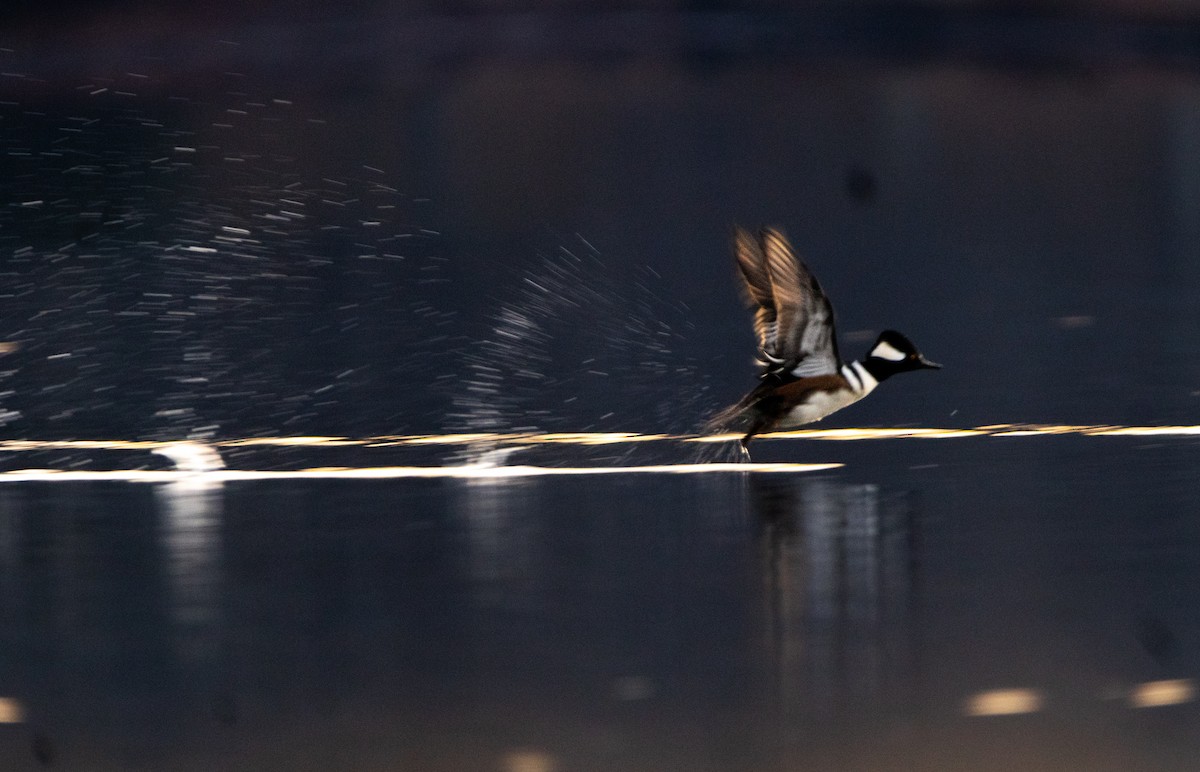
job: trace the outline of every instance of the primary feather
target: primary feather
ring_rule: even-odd
[[[756,238],[739,227],[735,232],[735,253],[748,296],[758,307],[755,317],[755,330],[765,359],[764,374],[788,374],[798,377],[836,373],[841,364],[837,348],[832,306],[806,264],[797,256],[784,235],[776,229],[766,228]]]
[[[750,303],[757,306],[754,321],[754,329],[759,341],[760,351],[766,356],[767,349],[773,349],[777,315],[775,308],[771,279],[763,251],[756,237],[738,226],[734,235],[734,249],[737,263],[743,279],[743,286]]]

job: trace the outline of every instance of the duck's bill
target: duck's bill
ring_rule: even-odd
[[[918,363],[922,368],[931,369],[941,369],[943,365],[931,361],[922,356],[918,356]]]

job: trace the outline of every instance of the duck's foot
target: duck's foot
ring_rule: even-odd
[[[752,463],[752,459],[748,447],[749,441],[744,438],[738,442],[741,451],[742,461],[745,463]]]

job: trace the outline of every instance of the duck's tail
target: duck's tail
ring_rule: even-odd
[[[745,414],[745,405],[739,402],[725,408],[716,413],[705,421],[701,430],[706,434],[711,435],[741,432],[749,426],[749,421]]]
[[[708,434],[743,433],[747,440],[765,426],[769,422],[760,407],[760,403],[781,383],[776,377],[764,377],[758,386],[746,394],[736,403],[716,413],[704,425],[704,429]]]
[[[706,419],[696,430],[700,436],[709,437],[734,434],[742,440],[749,423],[743,402],[738,402],[722,409]],[[709,441],[696,446],[696,463],[731,462],[744,457],[744,453],[739,454],[733,441]]]
[[[758,400],[747,398],[718,412],[705,423],[704,432],[709,435],[732,434],[737,435],[737,446],[740,450],[740,459],[750,461],[749,444],[754,437],[769,424],[769,419],[757,407]]]

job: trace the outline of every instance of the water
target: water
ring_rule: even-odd
[[[800,474],[664,475],[482,480],[280,481],[138,485],[112,482],[10,483],[0,489],[1,684],[23,713],[23,723],[0,726],[0,751],[10,769],[233,769],[560,769],[702,770],[865,769],[1188,769],[1200,746],[1194,690],[1200,678],[1200,573],[1196,444],[1185,439],[1043,436],[841,443],[786,442],[787,454],[848,462],[844,469]],[[978,716],[988,707],[1021,715]],[[1136,707],[1154,699],[1181,704]]]
[[[128,13],[118,2],[74,17],[24,12],[0,38],[0,768],[9,769],[505,770],[1193,770],[1200,682],[1197,465],[1200,71],[1183,22],[1102,17],[869,5],[850,10],[507,13],[503,6],[386,10],[364,2],[341,10]],[[946,370],[892,381],[815,432],[755,441],[755,467],[689,466],[734,457],[732,445],[693,443],[687,433],[754,385],[749,314],[739,308],[727,240],[732,223],[783,225],[837,305],[843,352],[856,357],[883,327],[903,330]]]

